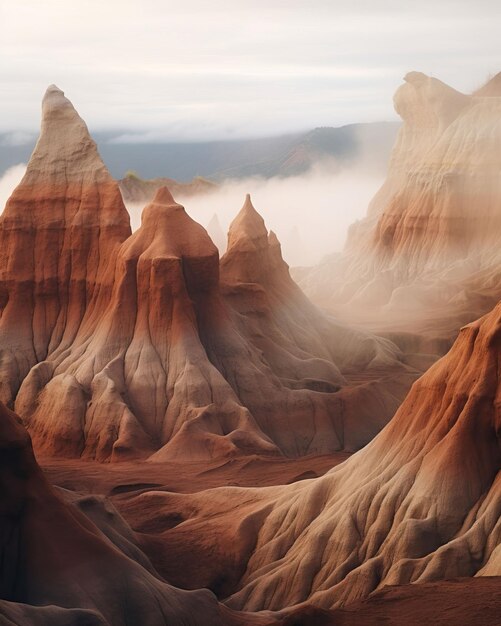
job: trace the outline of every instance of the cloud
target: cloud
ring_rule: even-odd
[[[215,213],[225,233],[243,204],[246,193],[250,193],[255,207],[263,217],[269,230],[275,231],[281,243],[285,260],[292,266],[314,264],[327,254],[341,250],[345,242],[348,228],[353,222],[366,214],[368,203],[382,182],[383,172],[369,167],[362,155],[356,164],[350,168],[340,169],[329,161],[318,162],[309,172],[302,175],[285,178],[276,177],[269,179],[256,177],[223,182],[217,191],[193,197],[177,196],[177,200],[183,204],[191,217],[206,227]],[[0,179],[0,211],[3,207],[26,171],[26,165],[22,163],[8,169]],[[133,229],[139,228],[143,205],[127,203]]]
[[[0,179],[0,211],[3,211],[6,203],[15,188],[20,182],[26,171],[26,164],[21,163],[6,170]]]
[[[0,139],[0,146],[10,147],[25,146],[31,144],[35,138],[35,134],[33,133],[22,131],[15,131],[4,134]]]
[[[134,128],[144,132],[178,128],[177,138],[195,139],[274,134],[325,125],[395,118],[390,97],[406,72],[414,69],[433,74],[463,91],[474,88],[488,73],[500,70],[501,46],[498,29],[501,8],[496,0],[405,3],[385,0],[379,2],[316,0],[312,5],[300,0],[213,1],[195,0],[173,3],[150,0],[141,3],[125,0],[63,2],[59,0],[5,0],[1,3],[0,72],[0,125],[6,130],[33,129],[38,125],[40,99],[47,85],[54,82],[65,91],[93,130]]]
[[[353,222],[366,214],[368,203],[382,182],[383,174],[371,172],[357,165],[348,169],[333,170],[330,162],[317,163],[307,174],[285,178],[251,178],[225,181],[217,191],[193,197],[179,196],[175,199],[182,203],[191,217],[206,227],[215,213],[225,233],[243,204],[246,193],[250,193],[255,207],[265,220],[267,227],[275,232],[281,242],[284,259],[292,266],[314,264],[327,254],[341,250],[345,242],[348,228]],[[132,225],[135,230],[139,226],[142,205],[128,204]]]

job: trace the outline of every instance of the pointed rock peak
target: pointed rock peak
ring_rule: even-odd
[[[245,239],[250,239],[255,240],[262,239],[267,240],[268,232],[264,220],[254,207],[251,200],[250,194],[247,194],[244,204],[242,208],[236,217],[232,222],[230,226],[228,238],[228,249],[236,240]]]
[[[43,102],[47,101],[52,97],[64,97],[64,92],[60,89],[54,84],[50,84],[47,89],[44,97]]]
[[[214,213],[210,220],[208,224],[208,228],[213,227],[221,228],[221,226],[219,218],[217,214],[218,213]]]
[[[189,216],[184,207],[176,202],[168,188],[164,186],[157,190],[155,197],[143,210],[141,225],[131,239],[136,251],[149,249],[147,256],[160,256],[164,255],[187,258],[192,257],[214,257],[217,261],[218,257],[217,249],[204,228]]]
[[[262,221],[264,225],[264,221],[253,205],[252,202],[251,197],[249,193],[247,193],[244,203],[240,212],[237,218],[241,216],[246,216],[246,217],[256,221]]]
[[[280,241],[272,230],[268,233],[263,219],[252,205],[249,194],[242,209],[230,226],[227,251],[221,260],[221,275],[222,281],[229,284],[240,283],[255,283],[267,286],[276,281],[290,280],[287,264],[283,260]]]
[[[91,137],[86,125],[70,101],[56,85],[50,85],[46,91],[42,104],[42,114],[40,135],[29,162],[23,183],[31,185],[38,184],[57,184],[60,190],[73,183],[89,185],[106,182],[111,184],[113,181],[98,152],[96,144]]]
[[[161,186],[157,191],[153,200],[153,203],[162,205],[167,206],[174,206],[178,207],[181,206],[174,199],[170,191],[167,186]]]
[[[57,100],[65,100],[69,102],[65,97],[63,91],[54,84],[48,86],[43,99],[43,104],[52,100],[56,101]]]
[[[491,78],[479,89],[473,94],[474,96],[485,97],[501,97],[501,72],[499,72]]]
[[[418,71],[412,71],[407,73],[404,77],[404,81],[409,83],[416,84],[422,84],[430,78],[430,77],[423,73]]]
[[[69,121],[73,121],[80,125],[84,126],[86,131],[88,132],[84,122],[80,117],[69,99],[65,97],[64,92],[55,85],[50,85],[47,89],[42,101],[42,127],[53,119],[59,121],[64,120]]]
[[[68,225],[77,213],[91,225],[90,215],[99,222],[101,229],[106,222],[115,233],[112,239],[120,232],[119,239],[127,237],[130,232],[130,219],[122,200],[118,185],[111,176],[100,156],[96,144],[90,135],[87,127],[71,103],[57,86],[49,85],[42,102],[42,114],[40,135],[29,161],[25,175],[8,200],[4,214],[30,220],[57,219]],[[103,236],[99,241],[104,242]]]
[[[255,210],[254,206],[253,206],[250,193],[247,193],[243,207],[244,208],[254,209]]]
[[[269,241],[270,246],[279,246],[281,245],[279,240],[275,232],[271,230],[270,230],[268,238],[268,243]]]
[[[174,216],[176,216],[185,224],[189,226],[193,221],[186,212],[183,206],[177,203],[166,185],[158,188],[152,201],[147,204],[142,213],[142,227],[149,225],[162,223],[166,228],[173,225]]]

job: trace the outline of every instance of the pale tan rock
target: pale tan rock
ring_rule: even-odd
[[[403,121],[390,161],[387,179],[369,206],[367,217],[352,226],[343,256],[326,261],[300,277],[300,284],[314,301],[328,307],[344,317],[376,327],[394,330],[398,327],[417,332],[429,330],[452,339],[461,325],[487,312],[499,299],[501,210],[501,94],[498,76],[472,95],[461,94],[438,80],[417,72],[410,72],[394,97],[395,108]]]

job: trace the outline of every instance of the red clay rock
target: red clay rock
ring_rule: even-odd
[[[25,176],[9,202],[0,224],[4,266],[0,272],[1,313],[0,327],[3,398],[21,414],[29,428],[38,454],[114,460],[152,456],[152,460],[212,458],[248,454],[299,456],[357,449],[369,441],[391,417],[415,373],[400,364],[401,354],[391,342],[343,326],[314,307],[291,280],[277,240],[248,201],[230,228],[228,251],[219,269],[218,251],[207,234],[162,187],[143,213],[141,227],[131,236],[127,216],[116,185],[105,168],[82,120],[60,90],[51,86],[44,99],[41,135]],[[352,385],[346,377],[356,371],[363,379]]]
[[[501,425],[498,407],[499,387],[498,362],[501,349],[501,303],[487,316],[463,329],[451,352],[430,369],[413,387],[392,421],[367,447],[321,478],[284,488],[259,532],[257,545],[241,584],[243,589],[231,598],[230,606],[249,609],[276,608],[307,600],[322,607],[330,607],[355,601],[386,585],[433,581],[460,576],[501,575],[500,545],[501,533]]]
[[[434,582],[453,577],[501,576],[501,425],[499,413],[499,355],[501,351],[501,303],[490,314],[464,328],[450,353],[433,366],[413,387],[392,421],[370,444],[320,478],[264,489],[222,488],[190,495],[146,491],[120,505],[135,527],[143,516],[177,516],[183,523],[155,532],[142,540],[147,551],[149,543],[174,551],[184,564],[192,586],[197,586],[198,574],[213,590],[228,594],[227,604],[233,608],[254,611],[263,609],[278,610],[303,602],[328,609],[359,601],[387,585]],[[240,581],[230,581],[230,572],[244,571]],[[221,579],[231,583],[231,590],[217,587]]]
[[[88,305],[102,291],[109,290],[109,285],[103,284],[103,272],[118,245],[130,234],[129,217],[123,204],[117,184],[110,176],[99,156],[96,145],[90,137],[86,125],[58,87],[50,86],[43,100],[41,133],[23,179],[10,198],[0,219],[0,399],[12,406],[18,388],[31,367],[51,354],[63,352],[72,344]]]
[[[28,434],[20,424],[16,415],[0,404],[0,484],[2,496],[0,508],[0,526],[2,565],[0,581],[0,622],[12,624],[74,624],[108,626],[124,626],[128,624],[156,625],[166,623],[182,623],[194,626],[213,625],[271,624],[276,620],[237,614],[220,605],[212,594],[206,590],[191,592],[182,591],[168,585],[157,576],[147,559],[131,542],[132,533],[123,522],[115,521],[110,511],[101,518],[102,530],[74,505],[63,502],[46,481],[34,458]]]

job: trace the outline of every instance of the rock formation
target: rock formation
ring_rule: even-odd
[[[181,591],[163,581],[139,546],[140,540],[110,503],[100,496],[79,494],[51,487],[35,462],[28,435],[14,414],[0,404],[0,483],[2,494],[0,521],[2,572],[0,579],[0,623],[12,626],[123,626],[132,622],[149,626],[167,623],[201,626],[213,625],[224,626],[319,626],[347,626],[355,620],[364,626],[377,626],[382,618],[397,626],[404,620],[408,626],[419,625],[424,618],[442,626],[492,625],[499,612],[498,578],[490,578],[387,588],[367,601],[331,612],[304,605],[279,613],[244,614],[232,610],[217,602],[216,597],[207,590]]]
[[[162,187],[143,213],[141,227],[119,247],[114,263],[108,266],[107,282],[113,285],[112,294],[88,308],[79,332],[67,352],[45,360],[33,368],[25,379],[16,400],[16,406],[26,418],[38,451],[51,454],[82,455],[102,460],[140,454],[148,454],[167,443],[176,435],[189,437],[190,443],[182,453],[187,457],[198,454],[198,447],[210,454],[217,443],[228,451],[235,447],[234,441],[253,452],[276,452],[276,448],[259,430],[248,411],[241,405],[229,385],[208,358],[200,337],[203,315],[210,315],[223,327],[225,321],[218,290],[219,263],[217,250],[202,227],[191,220],[181,206],[175,203],[167,189]]]
[[[0,481],[2,497],[0,520],[2,571],[0,581],[0,623],[26,625],[30,624],[100,626],[125,626],[132,623],[150,626],[167,623],[176,623],[194,626],[236,626],[245,624],[268,625],[277,623],[278,619],[239,615],[219,604],[213,594],[205,590],[190,592],[175,589],[160,579],[146,557],[135,545],[134,534],[108,503],[105,509],[99,499],[88,497],[72,504],[63,501],[46,480],[34,458],[28,434],[18,422],[15,414],[0,405]]]
[[[230,247],[222,265],[224,300],[220,292],[218,252],[202,227],[194,223],[164,187],[144,212],[141,228],[121,245],[105,279],[114,288],[105,300],[97,300],[88,310],[70,349],[35,365],[24,380],[15,404],[27,421],[38,452],[116,460],[161,449],[152,459],[212,457],[236,452],[293,455],[357,448],[371,438],[389,417],[410,378],[408,372],[397,370],[395,380],[359,386],[358,393],[341,389],[346,382],[336,362],[345,370],[371,368],[398,368],[393,344],[337,326],[310,305],[289,277],[275,241],[271,246],[264,228],[264,249],[258,250],[260,266],[239,247],[247,241],[247,230],[236,227],[230,232]],[[264,287],[241,273],[232,283],[232,277],[248,264],[261,273],[253,278],[264,281]],[[264,224],[253,208],[254,218]],[[238,242],[232,240],[236,229]]]
[[[462,324],[488,311],[499,300],[501,263],[499,244],[501,228],[501,95],[498,76],[472,95],[462,94],[436,79],[417,72],[410,72],[394,97],[395,110],[404,119],[391,157],[387,179],[371,203],[366,218],[352,226],[344,254],[341,259],[328,260],[301,278],[301,285],[310,297],[342,315],[357,317],[373,326],[398,326],[416,329],[423,320],[444,336],[452,336]]]
[[[110,176],[99,156],[96,145],[89,135],[86,126],[69,101],[57,87],[50,86],[43,100],[41,133],[24,177],[10,198],[0,219],[0,399],[11,405],[21,383],[32,366],[46,358],[49,353],[63,352],[71,345],[89,303],[101,293],[111,288],[103,283],[103,272],[118,245],[130,234],[129,217],[122,202],[117,183]]]
[[[203,472],[234,462],[233,455],[252,455],[238,462],[275,462],[279,458],[362,449],[318,479],[303,471],[292,484],[260,488],[227,487],[187,494],[169,492],[160,484],[119,485],[113,500],[120,512],[104,497],[51,488],[35,460],[30,438],[15,414],[0,403],[0,550],[0,622],[11,624],[81,624],[101,626],[172,623],[200,626],[349,624],[354,610],[361,624],[378,624],[382,614],[400,624],[424,602],[428,621],[433,607],[445,601],[449,619],[478,621],[498,614],[498,602],[479,609],[479,599],[492,596],[491,576],[501,576],[501,438],[499,358],[501,351],[501,303],[483,318],[463,328],[451,352],[416,383],[390,423],[383,429],[415,374],[393,343],[341,323],[314,306],[291,278],[278,243],[248,198],[230,227],[227,250],[221,261],[212,239],[161,186],[143,212],[141,227],[133,234],[116,182],[111,179],[82,120],[59,89],[50,87],[44,100],[41,135],[25,176],[0,218],[0,396],[20,413],[32,436],[37,454],[109,461],[143,457],[152,462],[140,465],[160,474],[169,466],[154,462],[210,460]],[[463,297],[463,313],[492,297],[497,269],[497,181],[496,126],[486,131],[499,106],[499,78],[467,97],[432,79],[413,73],[395,100],[405,119],[389,177],[365,221],[355,229],[341,267],[345,302],[374,302],[387,313],[404,297],[408,305],[420,285],[418,302],[439,302],[434,310]],[[473,599],[460,616],[449,594]],[[451,277],[452,290],[437,291],[438,278]],[[472,220],[469,208],[478,201],[480,220]],[[358,254],[363,244],[372,250],[368,260]],[[381,280],[389,298],[378,299]],[[106,466],[90,464],[96,476]]]
[[[223,488],[191,495],[145,492],[124,505],[124,513],[135,525],[154,511],[164,519],[181,519],[184,523],[157,533],[164,550],[174,549],[186,565],[183,575],[196,587],[198,576],[203,576],[204,583],[228,598],[227,605],[244,610],[277,609],[305,602],[327,608],[355,602],[388,585],[431,582],[450,578],[501,575],[501,425],[499,413],[500,380],[498,366],[501,349],[501,303],[489,315],[463,328],[451,352],[432,367],[414,386],[391,422],[368,446],[320,478],[302,481],[289,486],[260,489]],[[173,571],[168,578],[186,584]],[[229,587],[217,588],[220,580],[229,580]],[[229,573],[239,571],[239,580],[231,580]],[[218,566],[207,567],[216,554]],[[153,539],[144,537],[145,546]]]
[[[156,454],[152,459],[216,457],[239,453],[295,456],[357,449],[369,441],[391,417],[416,372],[400,363],[401,354],[391,342],[343,326],[314,307],[292,281],[275,236],[269,233],[249,199],[230,228],[228,250],[219,266],[218,251],[203,228],[192,220],[164,186],[143,212],[141,227],[130,236],[128,218],[117,187],[104,167],[86,127],[62,92],[51,86],[44,98],[42,132],[25,177],[8,203],[0,225],[4,246],[0,327],[3,399],[20,413],[29,427],[37,453],[111,460]],[[26,249],[34,253],[26,260]]]
[[[485,578],[460,579],[415,585],[389,586],[379,592],[374,593],[367,599],[333,611],[325,611],[306,606],[296,609],[284,622],[283,626],[382,626],[419,626],[428,623],[438,626],[491,626],[499,621],[501,602],[499,595],[499,586],[501,579],[497,577]]]
[[[275,608],[307,600],[325,607],[357,600],[386,585],[432,581],[460,576],[501,575],[501,505],[501,432],[497,402],[500,386],[497,364],[501,347],[501,304],[487,317],[464,328],[450,353],[433,367],[415,385],[387,428],[362,451],[324,477],[307,485],[299,485],[281,496],[259,533],[258,542],[242,582],[242,589],[230,602],[231,606]],[[293,527],[288,527],[287,519],[295,519]]]

